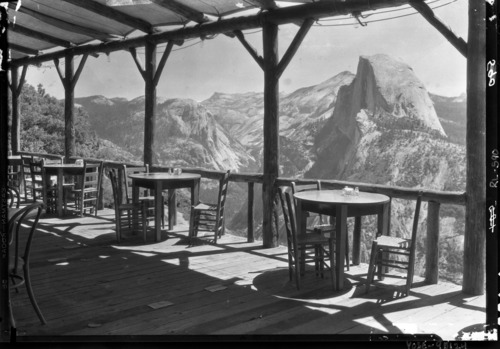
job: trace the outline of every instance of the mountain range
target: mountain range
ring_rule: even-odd
[[[409,65],[399,60],[383,54],[360,57],[356,73],[342,72],[316,85],[302,88],[288,94],[281,93],[279,106],[280,138],[280,176],[288,177],[348,180],[375,184],[448,191],[463,191],[465,187],[465,96],[447,97],[430,94]],[[158,164],[215,169],[230,169],[237,172],[262,172],[263,142],[263,94],[251,92],[236,94],[215,92],[209,99],[199,102],[188,99],[157,99],[155,155]],[[139,97],[130,101],[120,98],[107,99],[101,95],[75,99],[77,103],[88,112],[91,123],[98,136],[111,142],[140,159],[143,145],[144,97]],[[460,235],[463,235],[463,207],[446,207],[441,212],[441,231],[455,242],[454,249],[460,249]],[[230,217],[227,221],[228,229],[244,230],[246,206],[245,188],[234,185]],[[412,202],[392,201],[391,220],[405,235],[410,231]],[[260,222],[260,199],[256,198],[256,227]],[[421,217],[421,226],[425,228],[426,206],[424,202]]]

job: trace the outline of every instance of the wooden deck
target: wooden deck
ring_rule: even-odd
[[[418,278],[410,296],[401,299],[393,287],[373,287],[368,295],[363,294],[367,265],[351,266],[344,291],[333,293],[329,277],[322,279],[309,272],[305,277],[300,291],[288,278],[286,247],[263,249],[260,242],[248,243],[243,239],[226,234],[217,246],[206,244],[187,246],[185,221],[175,231],[164,234],[161,243],[153,242],[152,231],[147,244],[138,237],[130,237],[120,244],[116,244],[112,210],[102,210],[97,218],[43,218],[39,225],[41,232],[35,237],[32,255],[32,277],[34,292],[48,324],[41,325],[29,301],[24,287],[11,295],[17,326],[17,341],[95,340],[96,336],[102,341],[151,339],[165,341],[181,338],[195,340],[200,334],[215,339],[226,338],[214,335],[243,335],[246,340],[263,335],[308,335],[303,339],[322,334],[322,339],[338,339],[375,340],[398,335],[402,339],[406,335],[433,334],[444,340],[467,339],[481,331],[485,320],[485,296],[469,297],[461,293],[461,286],[441,282],[437,285],[424,285]]]

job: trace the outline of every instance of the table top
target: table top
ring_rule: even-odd
[[[83,168],[83,165],[73,164],[44,164],[44,167],[47,168],[51,169],[64,168]]]
[[[321,203],[328,204],[340,204],[357,205],[378,204],[388,203],[391,199],[386,195],[374,193],[359,192],[359,196],[347,196],[342,195],[342,190],[313,190],[309,191],[305,191],[294,194],[294,198],[304,201]]]
[[[142,173],[130,174],[129,177],[133,179],[147,180],[154,181],[161,181],[166,180],[170,181],[185,180],[195,180],[201,178],[201,175],[197,174],[187,173],[183,173],[176,175],[165,172],[150,172],[148,173]]]

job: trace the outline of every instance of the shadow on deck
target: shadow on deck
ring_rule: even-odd
[[[288,277],[286,247],[263,249],[261,242],[247,243],[245,239],[226,234],[218,245],[202,244],[190,247],[187,243],[187,226],[182,223],[172,232],[163,231],[162,242],[154,243],[151,231],[147,244],[139,237],[132,236],[116,244],[112,210],[101,210],[98,217],[64,218],[44,217],[39,224],[40,233],[35,237],[31,265],[34,292],[48,323],[41,326],[23,288],[11,294],[17,326],[17,341],[81,341],[98,339],[102,341],[177,340],[196,340],[207,334],[209,339],[232,338],[221,335],[238,335],[238,340],[253,339],[261,335],[282,336],[298,335],[297,340],[308,340],[319,334],[322,340],[356,340],[413,339],[418,338],[452,340],[484,339],[482,325],[485,320],[485,296],[469,297],[461,293],[461,286],[441,282],[437,285],[425,285],[417,277],[409,297],[400,298],[394,287],[373,287],[368,295],[363,294],[367,265],[351,266],[342,292],[333,292],[327,275],[324,280],[310,272],[306,274],[299,291]]]

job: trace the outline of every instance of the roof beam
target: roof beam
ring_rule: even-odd
[[[9,48],[15,51],[17,51],[23,53],[33,55],[39,55],[40,53],[40,51],[35,49],[27,48],[23,46],[11,43],[9,43]]]
[[[174,12],[191,21],[199,23],[207,22],[209,20],[204,13],[195,10],[183,4],[179,1],[173,0],[150,0],[157,5],[165,8]]]
[[[63,40],[53,36],[36,31],[18,24],[13,24],[12,21],[9,25],[9,30],[12,30],[14,32],[37,39],[43,41],[56,45],[66,47],[71,47],[75,45],[70,42],[65,40]]]
[[[409,4],[413,7],[433,26],[460,52],[463,56],[467,58],[467,44],[462,38],[458,36],[453,32],[449,26],[448,26],[437,17],[429,6],[422,0],[410,0]]]
[[[257,7],[259,7],[265,10],[274,9],[279,8],[274,0],[246,0],[246,2],[250,3]]]
[[[134,17],[122,12],[116,10],[111,7],[102,4],[94,1],[82,0],[61,0],[66,2],[110,19],[124,24],[131,27],[142,31],[146,33],[153,33],[153,26],[148,22],[138,18]]]
[[[272,11],[264,12],[251,16],[225,19],[205,23],[192,27],[183,28],[166,32],[151,34],[140,37],[105,43],[83,45],[57,52],[46,54],[42,56],[29,58],[23,58],[11,61],[11,65],[36,64],[64,56],[66,50],[71,50],[76,54],[83,54],[95,52],[111,52],[136,47],[145,46],[146,40],[156,43],[164,43],[170,40],[181,40],[241,30],[261,28],[263,23],[268,22],[279,24],[285,24],[308,18],[321,18],[347,14],[354,12],[370,11],[383,8],[400,6],[408,4],[410,0],[351,0],[343,2],[333,1],[323,1],[276,9]]]
[[[116,38],[116,36],[98,31],[90,28],[81,26],[54,18],[54,17],[43,14],[30,9],[25,6],[20,6],[19,11],[25,14],[35,18],[43,22],[48,24],[59,28],[65,30],[82,35],[88,36],[102,41],[108,41],[112,40]],[[15,6],[12,2],[9,6],[11,9],[15,9]]]

